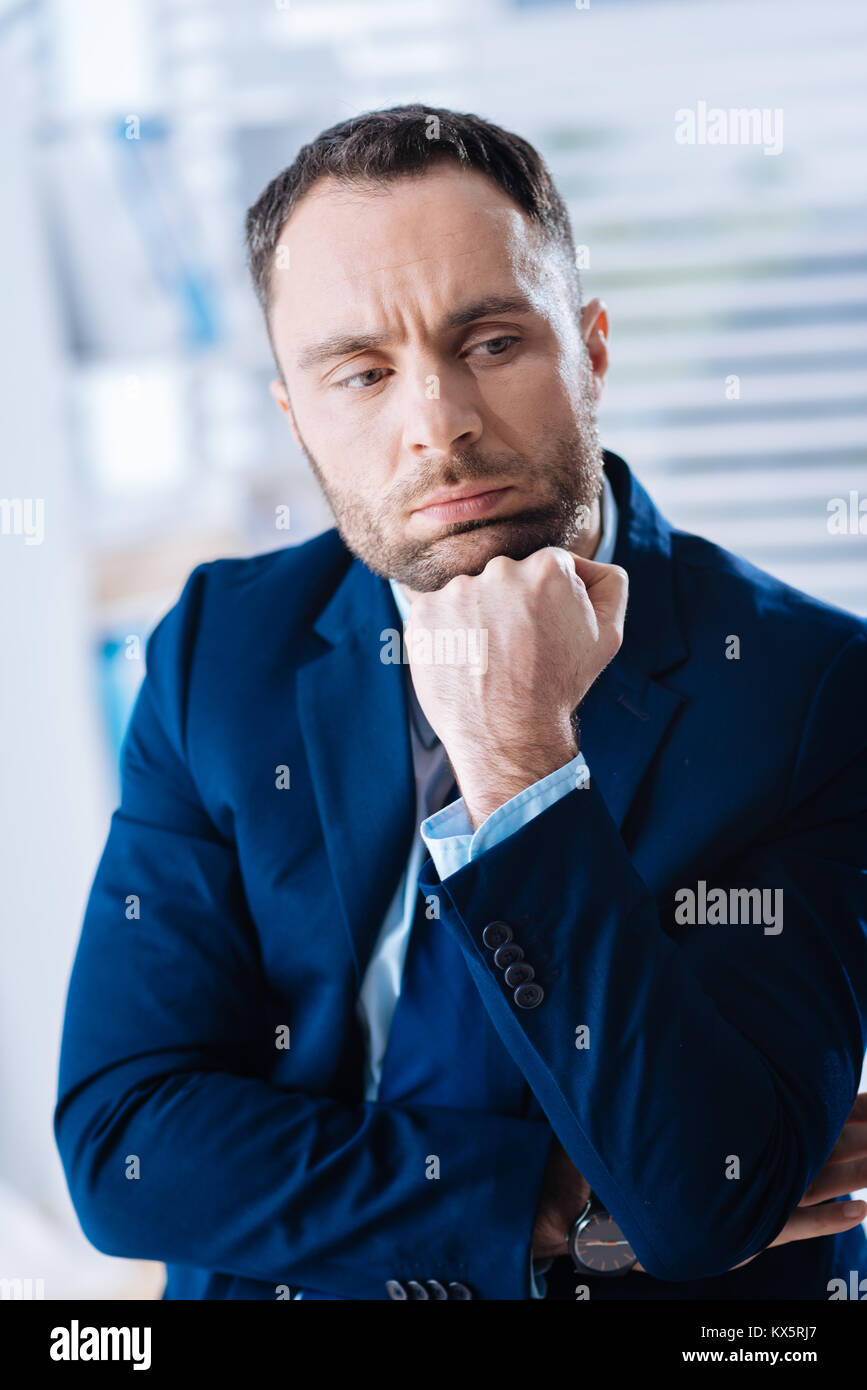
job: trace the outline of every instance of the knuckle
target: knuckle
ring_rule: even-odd
[[[534,562],[534,567],[538,572],[540,577],[547,580],[566,577],[563,552],[548,547],[535,553],[531,558]]]
[[[513,566],[515,562],[503,554],[499,554],[492,557],[487,563],[483,572],[486,574],[503,575],[507,573]]]

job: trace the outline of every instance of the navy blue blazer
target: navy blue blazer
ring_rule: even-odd
[[[382,630],[401,628],[390,586],[349,553],[335,529],[294,548],[199,566],[147,645],[147,670],[122,749],[122,795],[93,884],[69,986],[53,1127],[70,1191],[84,1234],[104,1253],[168,1262],[167,1298],[276,1298],[302,1287],[352,1299],[384,1299],[389,1278],[463,1280],[482,1299],[528,1298],[530,1237],[552,1130],[630,1239],[647,1273],[609,1282],[637,1297],[826,1297],[829,1278],[867,1270],[863,1231],[770,1249],[740,1271],[726,1272],[773,1241],[836,1142],[858,1088],[867,1035],[867,623],[788,587],[715,545],[669,526],[621,459],[604,455],[621,516],[615,559],[631,576],[623,646],[580,705],[580,731],[591,779],[441,884],[429,858],[418,877],[424,893],[435,891],[489,1016],[548,1119],[363,1102],[363,1046],[355,1009],[360,982],[415,833],[405,669],[380,661]],[[770,933],[754,922],[677,924],[677,893],[710,888],[783,890],[783,930]],[[480,938],[489,921],[513,922],[546,996],[537,1009],[518,1009]],[[426,1156],[448,1154],[439,1182],[424,1181]],[[591,1046],[575,1047],[583,1024]]]

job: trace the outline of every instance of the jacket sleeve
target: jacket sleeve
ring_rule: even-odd
[[[570,1158],[617,1220],[648,1273],[666,1281],[718,1276],[767,1246],[781,1230],[836,1142],[857,1094],[867,1031],[867,750],[858,708],[867,685],[867,641],[860,631],[836,654],[812,701],[781,820],[733,862],[709,867],[706,888],[769,889],[769,902],[783,905],[782,929],[748,923],[677,925],[675,896],[656,899],[640,876],[594,782],[569,793],[513,834],[441,881],[430,858],[418,876],[423,893],[440,892],[442,918],[456,936],[492,1021],[529,1082]],[[481,937],[487,923],[507,921],[545,993],[539,1005],[521,1009]]]
[[[236,852],[206,814],[184,755],[185,695],[204,566],[148,642],[147,670],[122,748],[122,794],[92,886],[69,986],[62,1038],[54,1131],[67,1182],[83,1232],[97,1248],[111,1255],[176,1263],[361,1299],[387,1298],[387,1279],[464,1281],[478,1297],[528,1298],[532,1225],[552,1136],[547,1123],[451,1109],[357,1103],[285,1089],[267,1079],[275,1044],[265,1028],[267,985]],[[439,1179],[427,1177],[433,1154],[439,1158]]]
[[[583,755],[579,753],[567,763],[516,794],[493,811],[475,831],[470,823],[463,798],[459,798],[422,821],[419,831],[440,878],[445,878],[517,830],[572,789],[589,783],[590,773]]]

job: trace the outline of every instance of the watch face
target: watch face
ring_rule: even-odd
[[[598,1212],[591,1215],[575,1241],[576,1252],[581,1262],[589,1271],[602,1274],[614,1274],[626,1272],[637,1262],[635,1254],[619,1227],[608,1213]]]

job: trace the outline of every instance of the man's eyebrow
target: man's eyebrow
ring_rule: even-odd
[[[297,365],[304,371],[336,358],[388,346],[388,337],[382,334],[345,333],[336,334],[305,347],[298,352]],[[532,303],[522,295],[491,295],[471,302],[449,313],[439,327],[440,331],[447,331],[466,326],[478,320],[510,314],[528,314],[537,312]]]
[[[446,330],[465,326],[477,320],[511,314],[527,314],[536,312],[535,306],[523,295],[490,295],[472,302],[448,315],[442,327]]]

